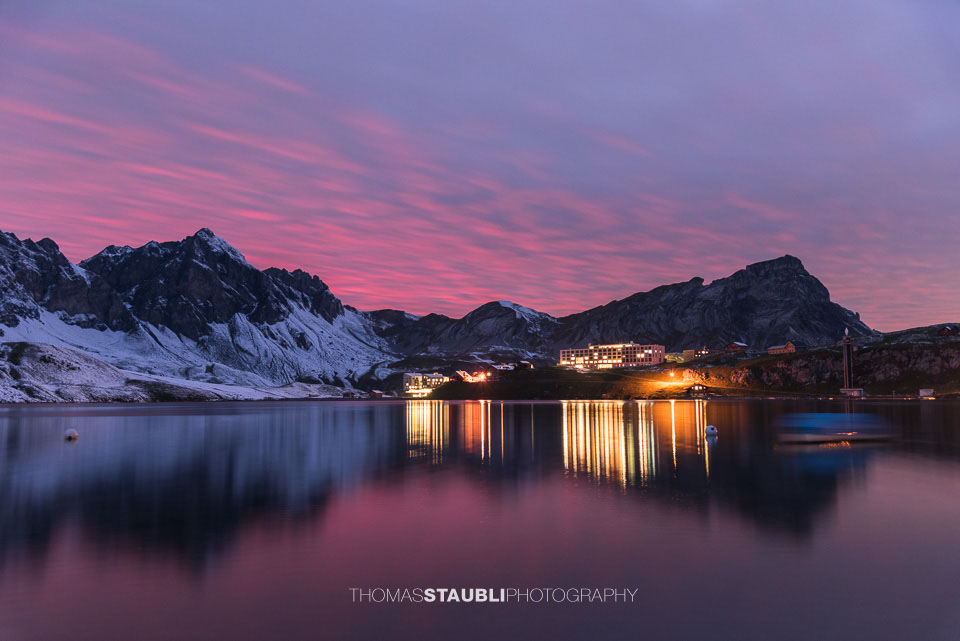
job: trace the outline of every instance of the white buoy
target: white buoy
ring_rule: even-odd
[[[707,425],[705,429],[705,434],[709,436],[716,436],[718,432],[717,428],[713,425]]]
[[[79,435],[78,431],[75,429],[68,429],[64,434],[65,440],[70,441],[74,441],[78,439]]]

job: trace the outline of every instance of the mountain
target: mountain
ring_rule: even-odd
[[[41,342],[82,351],[127,370],[210,383],[255,386],[283,385],[295,381],[342,384],[374,371],[380,363],[397,359],[384,340],[374,333],[367,316],[343,306],[318,277],[277,269],[257,270],[236,250],[205,228],[178,242],[150,243],[138,248],[111,246],[77,266],[70,263],[52,241],[20,241],[11,234],[3,234],[0,250],[0,283],[5,286],[0,305],[0,329],[6,341]]]
[[[250,265],[239,252],[207,229],[203,229],[180,242],[150,243],[137,249],[111,246],[80,264],[83,269],[99,276],[115,290],[137,318],[153,325],[168,327],[177,333],[199,341],[212,325],[229,323],[238,313],[254,323],[272,325],[287,319],[300,308],[331,323],[344,314],[343,306],[322,281],[299,270],[292,273],[277,269],[259,270]]]
[[[600,342],[634,341],[665,344],[670,351],[702,346],[718,347],[735,340],[760,348],[790,340],[811,343],[836,340],[847,327],[854,336],[872,333],[856,314],[830,301],[828,290],[791,255],[759,263],[708,284],[699,278],[642,292],[577,314],[556,317],[507,301],[488,302],[459,319],[437,314],[418,316],[397,310],[359,311],[342,303],[322,280],[300,270],[256,269],[242,254],[206,228],[180,241],[151,242],[138,248],[111,246],[74,266],[51,239],[20,241],[15,235],[0,232],[0,341],[42,343],[78,351],[128,373],[214,385],[236,385],[263,388],[293,383],[374,386],[415,360],[436,368],[452,362],[521,358],[543,363],[555,361],[560,349]]]
[[[427,354],[454,357],[467,357],[498,353],[526,358],[550,358],[550,338],[555,333],[558,320],[550,315],[506,301],[485,303],[462,318],[456,320],[436,313],[418,317],[393,310],[370,311],[369,316],[375,320],[375,331],[391,343],[397,352],[407,354]]]
[[[426,353],[457,357],[494,353],[546,360],[556,359],[560,349],[585,346],[590,343],[614,343],[632,340],[643,343],[664,344],[669,352],[704,346],[719,348],[735,340],[760,349],[789,340],[811,344],[837,340],[847,328],[853,336],[866,336],[873,332],[856,314],[830,301],[828,290],[804,268],[800,260],[790,255],[748,266],[730,276],[705,284],[702,278],[656,288],[587,311],[557,318],[505,301],[487,303],[458,320],[434,314],[416,318],[390,310],[370,313],[379,321],[376,331],[402,352]]]
[[[829,292],[818,279],[808,273],[799,259],[788,255],[776,259],[752,264],[728,277],[707,284],[700,278],[677,284],[663,286],[577,314],[560,318],[552,347],[585,345],[589,342],[614,342],[630,339],[666,345],[669,352],[701,346],[720,348],[734,340],[761,349],[790,340],[812,344],[837,340],[847,328],[853,336],[869,335],[873,331],[854,313],[830,301]]]

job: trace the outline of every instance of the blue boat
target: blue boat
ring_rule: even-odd
[[[779,441],[783,443],[820,443],[874,441],[890,440],[897,436],[894,430],[876,415],[857,413],[795,413],[784,415],[779,422]]]

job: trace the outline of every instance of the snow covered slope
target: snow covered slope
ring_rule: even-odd
[[[82,352],[49,344],[7,342],[0,345],[0,402],[134,402],[168,400],[256,400],[313,397],[321,398],[342,396],[342,388],[323,384],[293,383],[281,386],[267,385],[241,385],[194,381],[124,370]]]

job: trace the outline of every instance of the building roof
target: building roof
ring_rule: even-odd
[[[806,343],[799,341],[787,341],[785,344],[774,345],[767,348],[769,350],[780,349],[784,349],[790,346],[797,348],[804,348],[808,346]]]

